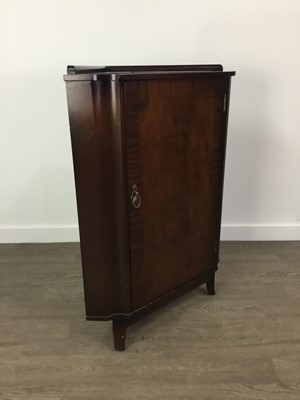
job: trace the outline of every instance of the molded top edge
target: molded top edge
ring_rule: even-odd
[[[185,78],[208,77],[234,76],[236,72],[232,71],[191,71],[184,70],[180,71],[147,71],[125,72],[119,72],[115,73],[109,72],[86,74],[64,75],[64,81],[97,81],[106,80],[113,81],[120,80],[124,81],[135,80],[167,79]]]
[[[234,76],[236,72],[223,72],[223,66],[220,64],[202,64],[196,65],[138,65],[116,66],[75,66],[69,65],[67,68],[67,75],[64,75],[64,81],[83,81],[90,80],[88,81],[109,80],[128,80],[159,79],[164,79],[180,77],[191,77],[191,74],[199,74],[204,75],[213,74],[214,76],[218,74]]]
[[[69,75],[99,73],[134,72],[149,71],[205,71],[223,71],[223,66],[219,64],[196,64],[192,65],[137,65],[115,66],[81,66],[67,65],[67,74]]]

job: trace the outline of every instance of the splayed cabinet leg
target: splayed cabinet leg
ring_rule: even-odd
[[[206,284],[208,295],[215,295],[216,291],[215,293],[215,272],[210,279],[206,282]]]
[[[121,319],[115,318],[117,319],[113,319],[113,330],[114,342],[114,346],[115,350],[122,351],[126,350],[125,349],[125,345],[127,330],[127,325],[125,321]]]

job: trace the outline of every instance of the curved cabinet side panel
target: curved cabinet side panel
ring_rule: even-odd
[[[87,319],[108,319],[114,313],[130,313],[130,300],[129,271],[126,216],[126,201],[123,195],[123,155],[120,116],[120,99],[116,97],[117,92],[112,93],[113,86],[111,81],[101,82],[78,81],[66,83],[76,189],[84,286],[86,311]],[[112,111],[112,100],[115,104]]]

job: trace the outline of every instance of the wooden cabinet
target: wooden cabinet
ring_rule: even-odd
[[[126,330],[129,325],[160,306],[206,282],[209,294],[214,294],[214,276],[218,266],[222,197],[230,83],[233,72],[223,72],[222,65],[193,65],[184,66],[68,67],[68,74],[64,76],[66,84],[77,198],[86,311],[86,319],[91,320],[113,320],[113,330],[116,350],[123,350],[125,346]]]

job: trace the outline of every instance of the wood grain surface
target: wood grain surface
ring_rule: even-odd
[[[300,396],[300,242],[224,242],[221,246],[221,261],[216,284],[217,296],[207,296],[205,286],[193,291],[130,327],[128,331],[127,352],[114,352],[110,322],[85,322],[85,317],[79,244],[27,244],[0,245],[0,400],[157,400],[299,400]]]
[[[128,187],[129,197],[132,186],[136,184],[142,199],[142,206],[137,209],[129,207],[129,216],[132,302],[133,311],[138,309],[183,284],[215,268],[218,261],[219,226],[220,222],[223,172],[226,136],[226,113],[224,107],[224,98],[228,93],[229,79],[225,77],[217,79],[202,78],[186,79],[152,80],[126,82],[124,90],[125,106],[125,127]]]
[[[123,165],[121,128],[120,123],[119,85],[112,81],[84,82],[79,81],[66,85],[67,94],[75,177],[80,235],[86,310],[86,316],[106,316],[117,312],[130,313],[130,292],[129,247],[127,241],[127,198],[125,194],[126,186]]]

